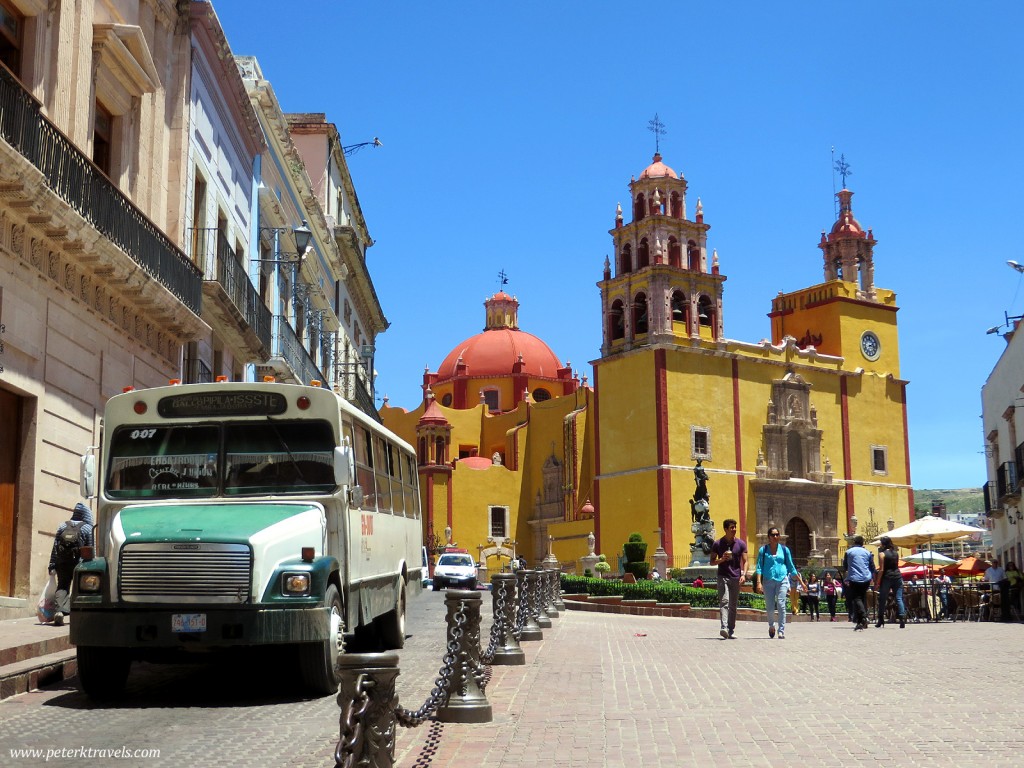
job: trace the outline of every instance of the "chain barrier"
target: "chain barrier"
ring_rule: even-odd
[[[495,600],[495,605],[492,614],[492,620],[488,648],[481,655],[480,659],[483,664],[488,665],[492,663],[499,644],[504,645],[506,630],[505,626],[506,590],[503,582],[501,582]]]
[[[357,678],[355,686],[355,697],[351,699],[341,719],[341,736],[336,746],[335,755],[336,767],[341,768],[355,768],[356,760],[362,751],[365,733],[365,727],[364,718],[370,706],[370,699],[368,691],[373,688],[374,682],[363,672]]]
[[[451,633],[437,678],[429,696],[421,707],[414,711],[399,706],[394,709],[397,722],[404,727],[410,728],[419,726],[449,698],[452,677],[459,659],[464,627],[467,621],[465,603],[461,601],[454,617],[454,627]]]
[[[514,626],[512,630],[513,635],[517,640],[521,639],[522,633],[527,620],[527,615],[529,611],[529,587],[528,582],[524,572],[522,577],[517,579],[518,592],[517,599],[517,612]]]

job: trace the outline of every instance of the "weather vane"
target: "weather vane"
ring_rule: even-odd
[[[834,167],[836,172],[838,172],[842,178],[842,183],[844,190],[846,187],[846,181],[847,177],[853,175],[849,165],[845,160],[845,154],[841,154],[840,160],[836,161]]]
[[[508,276],[504,269],[501,269],[498,274],[499,290],[504,286],[508,284]]]
[[[657,113],[656,113],[653,119],[648,122],[648,130],[655,134],[656,144],[656,153],[660,155],[660,137],[667,133],[665,126],[660,120]]]

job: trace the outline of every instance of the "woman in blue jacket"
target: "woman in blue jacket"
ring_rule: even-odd
[[[786,608],[790,589],[790,578],[795,576],[797,581],[806,588],[806,584],[794,565],[790,551],[780,540],[780,533],[777,527],[770,527],[767,533],[768,543],[759,549],[755,570],[755,591],[764,590],[766,612],[769,628],[768,634],[770,638],[776,637],[775,614],[778,613],[778,639],[785,639]]]

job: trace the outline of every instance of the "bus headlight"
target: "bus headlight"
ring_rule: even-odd
[[[97,573],[88,572],[79,574],[78,581],[78,591],[82,594],[95,594],[100,592],[102,582],[101,575]]]
[[[311,582],[309,573],[286,573],[282,575],[282,590],[285,595],[308,595],[310,591],[310,584]]]

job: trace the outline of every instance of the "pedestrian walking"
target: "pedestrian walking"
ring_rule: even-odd
[[[796,577],[797,582],[806,586],[802,577],[796,569],[789,549],[780,540],[780,533],[777,527],[770,527],[767,533],[768,542],[759,549],[755,571],[755,591],[763,590],[765,598],[766,616],[769,627],[769,638],[776,638],[776,615],[778,622],[778,639],[785,639],[785,627],[787,603],[791,577]]]
[[[822,584],[818,579],[817,574],[812,571],[808,577],[806,590],[807,594],[806,598],[809,611],[812,621],[820,621],[820,601]]]
[[[745,541],[736,537],[737,520],[727,518],[724,522],[725,535],[712,544],[710,555],[710,565],[717,565],[717,585],[720,608],[720,634],[723,639],[734,639],[740,581],[747,568],[747,546]]]
[[[47,572],[56,574],[55,612],[53,616],[53,625],[62,626],[65,617],[70,611],[70,590],[74,570],[81,558],[80,549],[84,546],[93,546],[93,518],[91,510],[82,503],[77,503],[73,510],[71,519],[60,525],[55,536]]]
[[[865,604],[866,593],[875,575],[876,571],[873,555],[863,547],[864,541],[863,536],[857,535],[854,539],[854,546],[847,549],[844,558],[843,567],[845,576],[844,580],[843,591],[848,609],[855,624],[854,631],[861,630],[868,628],[868,616]]]
[[[831,572],[826,572],[822,586],[831,622],[835,621],[837,601],[839,594],[839,585]]]
[[[885,623],[885,617],[889,593],[894,593],[898,612],[899,623],[901,629],[905,627],[906,617],[906,612],[903,599],[903,580],[898,565],[899,557],[897,551],[889,536],[881,536],[879,556],[881,569],[878,573],[878,598],[876,628],[882,628]]]

